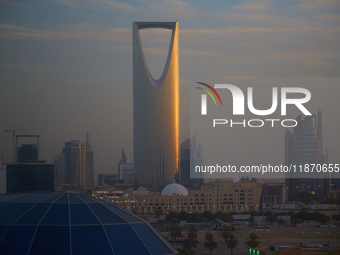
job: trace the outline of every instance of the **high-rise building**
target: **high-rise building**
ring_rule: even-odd
[[[282,183],[273,183],[267,184],[269,183],[264,183],[262,186],[262,192],[261,196],[262,204],[262,208],[270,208],[276,204],[282,204],[286,203],[287,199],[287,192],[286,185]]]
[[[203,184],[205,179],[201,178],[195,178],[194,173],[195,175],[194,166],[197,165],[202,165],[203,163],[203,152],[202,147],[201,145],[197,146],[196,143],[196,136],[193,137],[185,140],[180,146],[180,151],[181,173],[181,184],[186,186],[190,186],[198,184]]]
[[[56,157],[57,178],[57,185],[68,184],[74,185],[83,188],[91,188],[94,184],[94,167],[93,152],[90,145],[89,140],[88,133],[87,138],[85,144],[80,141],[82,140],[73,140],[66,142],[61,154]]]
[[[33,144],[23,144],[22,146],[17,148],[17,161],[18,163],[28,161],[37,161],[38,159],[38,150],[37,145]]]
[[[33,161],[32,162],[9,164],[7,164],[7,193],[38,192],[54,192],[54,164],[46,164],[45,161]]]
[[[87,131],[85,143],[86,165],[86,187],[93,187],[94,185],[94,162],[93,151],[90,142],[90,138],[88,133]]]
[[[98,186],[100,186],[109,185],[107,184],[111,181],[110,180],[116,179],[114,180],[118,180],[118,176],[115,174],[108,174],[100,173],[102,174],[98,174]]]
[[[317,115],[306,116],[303,120],[301,114],[296,118],[297,124],[293,129],[293,132],[287,129],[285,136],[285,164],[288,165],[297,165],[296,166],[308,164],[322,163],[326,163],[327,157],[323,153],[322,117],[322,111],[318,111]],[[319,191],[320,194],[321,190],[317,188],[326,180],[321,180],[314,177],[312,173],[303,173],[298,176],[294,173],[286,173],[286,183],[288,190],[288,196],[289,200],[294,200],[296,194],[302,192],[306,193]],[[324,189],[325,185],[323,185]]]
[[[134,164],[130,162],[123,149],[122,148],[121,153],[122,157],[118,163],[118,170],[119,178],[121,181],[122,179],[124,184],[128,184],[133,185],[135,184],[135,173]]]
[[[174,181],[179,171],[179,69],[178,22],[133,22],[133,88],[134,134],[134,161],[138,184],[149,186],[152,190],[158,190],[165,185]],[[159,79],[154,79],[150,73],[144,56],[140,34],[140,29],[155,28],[169,29],[172,31],[169,49],[164,69]]]
[[[0,159],[0,194],[5,194],[7,189],[6,186],[6,166]]]

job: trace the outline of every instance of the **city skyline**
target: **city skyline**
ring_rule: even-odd
[[[254,77],[319,77],[338,78],[339,54],[339,4],[335,1],[300,1],[270,2],[266,1],[214,4],[174,1],[132,1],[125,3],[113,1],[100,1],[95,5],[87,1],[81,2],[54,1],[14,2],[1,2],[0,28],[1,66],[0,120],[0,128],[45,128],[39,133],[41,140],[40,158],[49,161],[60,152],[64,142],[73,139],[80,139],[87,130],[91,134],[95,160],[95,172],[115,172],[111,162],[118,162],[122,146],[133,162],[132,119],[132,55],[131,21],[136,20],[177,20],[180,24],[180,73],[181,141],[189,136],[188,120],[189,110],[189,88],[197,81],[210,83],[236,83]],[[167,35],[157,37],[158,31],[151,30],[142,35],[148,66],[156,71],[163,68],[164,61],[169,41]],[[330,156],[337,160],[340,150],[335,138],[336,133],[331,123],[327,125],[331,118],[338,119],[338,113],[332,109],[332,101],[324,97],[320,99],[324,117],[324,139],[325,149],[330,149]],[[0,156],[4,156],[5,163],[12,160],[12,138],[10,134],[0,131]],[[334,87],[329,97],[336,98],[340,88]],[[310,111],[317,112],[317,102]],[[317,87],[314,98],[318,97]]]

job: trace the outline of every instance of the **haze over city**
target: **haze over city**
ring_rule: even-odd
[[[133,162],[132,61],[132,33],[131,26],[133,21],[179,21],[180,117],[181,138],[189,138],[189,87],[199,80],[212,85],[216,83],[227,83],[236,84],[245,79],[261,77],[310,78],[338,78],[340,34],[339,19],[340,4],[336,1],[249,1],[213,4],[194,1],[142,1],[112,1],[37,1],[4,1],[0,3],[0,78],[0,107],[0,130],[13,128],[43,128],[43,131],[33,132],[39,134],[41,143],[40,159],[51,161],[56,154],[61,152],[63,142],[73,139],[84,139],[88,130],[95,157],[95,172],[116,173],[116,165],[120,157],[121,147]],[[317,112],[320,102],[324,115],[324,147],[331,150],[330,157],[335,162],[339,157],[339,141],[337,137],[339,120],[338,103],[339,87],[333,85],[328,96],[320,96],[317,91],[325,88],[320,85],[312,96],[318,98],[311,106],[311,112]],[[143,46],[151,73],[156,77],[163,70],[170,37],[168,31],[152,29],[141,32]],[[0,155],[6,163],[12,160],[12,138],[10,134],[0,131]],[[284,129],[281,136],[276,138],[282,153],[284,148]]]

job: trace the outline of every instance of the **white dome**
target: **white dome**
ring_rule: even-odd
[[[168,185],[162,190],[161,195],[164,196],[171,196],[175,193],[176,194],[185,196],[188,195],[188,192],[185,187],[177,183],[173,183]]]
[[[238,183],[240,179],[238,177],[234,177],[236,178],[233,178],[233,183]]]

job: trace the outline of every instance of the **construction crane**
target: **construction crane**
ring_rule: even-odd
[[[15,137],[16,137],[15,133],[19,131],[26,131],[39,130],[43,130],[42,128],[38,128],[26,129],[14,129],[12,126],[12,129],[5,129],[4,132],[12,132],[13,142],[13,162],[14,164],[17,160],[16,159],[16,148],[17,150],[16,146]]]

